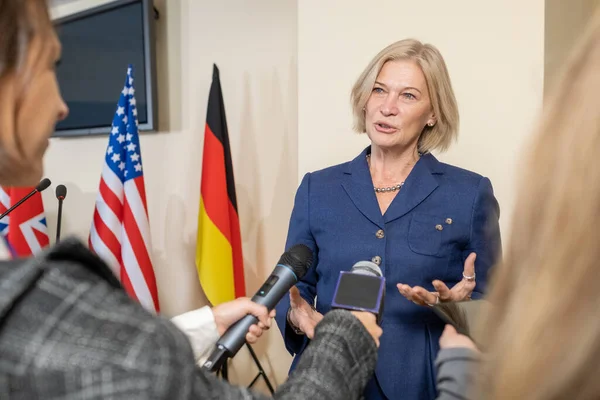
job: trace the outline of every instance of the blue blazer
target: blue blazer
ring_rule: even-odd
[[[490,180],[475,173],[439,162],[432,154],[425,154],[418,161],[384,215],[380,212],[366,158],[369,146],[352,161],[305,175],[297,192],[289,226],[286,248],[299,243],[309,246],[316,256],[313,266],[298,285],[301,295],[312,305],[316,297],[316,309],[323,314],[329,311],[337,280],[341,271],[348,270],[357,262],[363,260],[378,261],[386,280],[386,293],[378,362],[375,375],[365,390],[366,399],[423,399],[436,398],[434,360],[439,349],[438,341],[445,324],[428,308],[416,305],[400,295],[396,287],[397,282],[433,289],[432,281],[439,278],[450,287],[461,281],[465,258],[472,252],[477,253],[476,263],[477,285],[471,297],[478,298],[485,292],[489,270],[500,257],[501,243],[498,223],[499,207],[494,196]],[[292,364],[292,370],[309,341],[305,336],[296,335],[286,322],[286,315],[289,308],[289,295],[277,305],[277,323],[289,352],[296,356]]]

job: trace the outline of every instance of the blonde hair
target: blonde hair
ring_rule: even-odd
[[[406,39],[391,44],[379,52],[371,61],[356,81],[351,92],[351,102],[353,114],[355,131],[362,133],[366,132],[364,108],[371,94],[377,77],[386,62],[398,60],[410,60],[415,62],[421,69],[425,77],[432,107],[436,120],[434,127],[425,126],[419,138],[418,146],[420,153],[425,153],[435,150],[445,151],[458,136],[459,118],[458,108],[445,62],[437,48],[430,44],[424,44],[417,40],[411,39]]]
[[[598,161],[600,146],[600,13],[597,13],[569,62],[546,105],[543,119],[527,155],[511,230],[510,242],[503,264],[497,268],[489,297],[494,309],[480,324],[480,342],[489,357],[483,368],[477,398],[492,399],[596,399],[600,394],[600,381],[597,376],[600,359],[600,289],[600,244],[598,238],[600,223],[600,165]]]

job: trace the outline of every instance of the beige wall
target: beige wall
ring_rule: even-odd
[[[377,1],[367,6],[363,0],[256,0],[252,1],[156,0],[161,16],[157,31],[161,132],[142,135],[142,146],[157,277],[163,313],[170,316],[205,304],[193,265],[204,119],[213,61],[220,67],[232,148],[245,257],[248,293],[252,294],[270,272],[283,249],[288,220],[298,179],[306,172],[351,159],[368,143],[365,137],[352,134],[348,95],[353,81],[372,56],[391,41],[412,36],[437,45],[446,58],[460,106],[462,126],[459,142],[440,159],[490,176],[502,208],[502,229],[512,211],[513,182],[517,175],[514,166],[541,103],[544,65],[544,4],[543,0],[482,2],[474,0]],[[69,190],[64,213],[64,231],[87,238],[106,140],[102,138],[54,139],[46,161],[47,174],[56,184],[65,183]],[[277,330],[273,330],[255,347],[270,377],[279,383],[285,378],[290,361]],[[249,382],[254,372],[246,355],[239,353],[231,373],[233,382]],[[104,0],[80,0],[53,9],[56,16]],[[55,224],[55,202],[51,191],[44,195],[51,233]]]

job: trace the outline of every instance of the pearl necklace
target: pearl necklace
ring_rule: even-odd
[[[398,191],[401,189],[404,184],[404,182],[400,182],[402,183],[393,186],[387,187],[374,187],[374,191],[377,193],[393,192]],[[370,165],[370,153],[366,155],[368,165]]]
[[[377,188],[379,187],[374,187],[374,189],[376,193],[387,192],[392,192],[398,190],[400,190],[404,184],[404,182],[394,186],[388,187],[383,187]]]

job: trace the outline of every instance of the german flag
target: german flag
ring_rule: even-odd
[[[245,295],[245,286],[241,238],[229,139],[218,67],[214,65],[212,82],[208,102],[203,155],[200,208],[198,222],[198,231],[196,261],[200,282],[206,295],[213,306]]]

